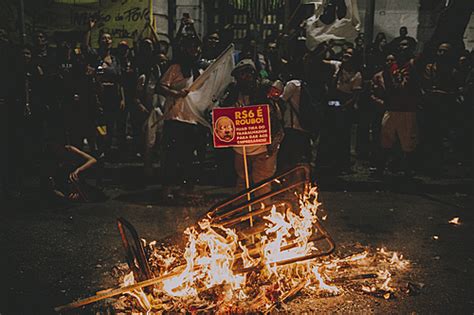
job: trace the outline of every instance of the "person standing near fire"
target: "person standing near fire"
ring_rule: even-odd
[[[280,144],[284,136],[283,128],[281,124],[281,115],[277,105],[268,95],[269,86],[263,84],[258,78],[256,66],[251,59],[242,59],[235,67],[231,73],[236,82],[231,84],[227,90],[227,96],[223,102],[223,107],[241,107],[262,104],[268,104],[270,107],[270,117],[272,137],[272,143],[269,145],[246,146],[246,152],[249,170],[250,184],[256,184],[274,175],[276,171],[277,161],[277,155]],[[244,163],[244,155],[242,147],[234,147],[234,165],[237,176],[236,188],[239,192],[244,189],[246,185]]]
[[[351,47],[345,50],[341,61],[333,60],[323,60],[327,65],[331,66],[333,75],[331,79],[327,84],[327,100],[326,118],[323,126],[321,130],[318,157],[318,161],[321,165],[328,166],[335,172],[351,172],[351,135],[355,112],[362,87],[362,75],[358,68],[353,56],[354,51]]]
[[[100,90],[99,97],[106,126],[104,152],[106,156],[111,154],[112,140],[112,136],[115,126],[117,131],[126,130],[120,125],[125,122],[119,118],[123,115],[121,112],[125,110],[125,101],[123,88],[121,82],[121,68],[118,58],[112,52],[112,36],[108,33],[101,33],[99,40],[99,50],[92,48],[90,44],[91,32],[97,22],[94,20],[90,20],[88,30],[85,35],[82,50],[85,52],[88,63],[95,67],[98,81],[100,85]],[[121,134],[119,143],[124,144],[124,140],[125,134]]]
[[[382,150],[377,158],[376,166],[377,170],[375,175],[379,177],[383,175],[387,158],[398,137],[405,160],[405,174],[412,177],[414,169],[414,154],[418,141],[418,133],[416,113],[421,101],[421,89],[415,67],[414,59],[407,40],[402,40],[396,57],[390,53],[387,57],[385,69],[374,76],[373,83],[373,93],[371,99],[379,106],[383,106],[385,110],[382,120],[381,133],[381,142]]]
[[[198,173],[197,167],[194,162],[196,158],[195,152],[198,150],[198,146],[201,141],[202,130],[202,126],[198,124],[197,118],[190,108],[186,105],[184,98],[188,95],[190,87],[203,71],[199,66],[199,62],[201,53],[201,41],[194,35],[182,35],[176,48],[178,49],[177,56],[160,80],[161,93],[167,97],[164,106],[164,122],[163,139],[165,147],[164,166],[164,174],[165,183],[164,196],[172,199],[174,196],[171,190],[172,185],[179,185],[188,190],[192,190]]]
[[[460,107],[457,101],[461,84],[458,79],[458,73],[455,67],[456,61],[456,56],[450,43],[441,43],[437,49],[434,62],[426,65],[422,81],[423,88],[425,92],[423,113],[424,115],[424,126],[423,130],[425,166],[429,175],[435,176],[441,172],[446,153],[445,151],[444,138],[453,142],[458,123],[455,118],[456,113],[460,111]]]

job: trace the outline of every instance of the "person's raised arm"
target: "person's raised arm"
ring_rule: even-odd
[[[83,41],[83,46],[85,49],[89,49],[91,46],[91,32],[94,27],[95,27],[96,21],[95,19],[89,19],[88,28],[85,34]]]

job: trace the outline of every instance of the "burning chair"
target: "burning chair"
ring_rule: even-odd
[[[334,251],[335,244],[316,216],[319,205],[316,200],[307,200],[317,194],[315,187],[311,192],[310,173],[308,167],[298,166],[238,194],[211,208],[201,222],[206,221],[209,226],[218,226],[236,231],[240,249],[235,252],[234,268],[241,272],[250,269],[243,260],[245,256],[254,261],[262,257],[262,250],[269,234],[278,234],[278,228],[269,231],[268,220],[273,221],[276,226],[283,220],[293,215],[293,220],[284,223],[288,236],[272,254],[271,261],[266,261],[272,265],[279,266],[294,263],[328,255]],[[145,254],[144,249],[139,238],[138,234],[130,223],[121,217],[117,222],[130,269],[134,272],[135,278],[141,281],[152,278]],[[299,228],[307,230],[310,234],[297,236],[303,231],[296,231],[296,226],[289,226],[300,213],[300,208],[308,210],[307,207],[312,207],[314,212],[308,211],[306,220],[313,225]],[[130,231],[127,237],[126,230]]]
[[[316,215],[320,204],[317,201],[317,193],[316,188],[311,189],[310,174],[308,167],[299,166],[280,175],[276,176],[213,207],[207,215],[212,225],[218,225],[235,230],[239,238],[239,242],[249,250],[249,254],[254,258],[260,257],[263,240],[273,233],[277,234],[278,228],[282,228],[277,221],[286,220],[290,226],[286,226],[290,235],[281,245],[279,253],[280,258],[271,262],[276,265],[283,265],[327,255],[333,252],[335,245],[330,236],[320,223]],[[313,248],[302,255],[291,250],[302,245],[296,226],[291,226],[293,219],[302,215],[303,210],[307,210],[306,219],[312,223],[312,227],[306,226],[312,232],[306,240],[308,244],[313,244]],[[269,221],[274,223],[274,229],[269,232]],[[315,200],[308,200],[315,197]]]
[[[160,284],[160,290],[173,297],[179,298],[185,296],[198,295],[196,283],[204,290],[225,284],[230,285],[234,291],[241,289],[246,277],[261,273],[276,273],[276,268],[303,263],[322,256],[328,255],[334,251],[335,245],[329,234],[320,223],[317,213],[320,209],[317,188],[311,186],[309,169],[303,166],[299,166],[259,184],[211,208],[195,227],[188,228],[185,233],[188,237],[188,243],[183,255],[187,263],[153,278],[141,240],[132,225],[122,218],[118,220],[118,226],[127,255],[127,262],[136,279],[140,282],[58,308],[57,311],[71,309],[126,292],[135,292],[151,285]],[[304,287],[308,279],[300,279],[297,285],[285,293],[291,294]],[[265,300],[265,292],[259,301]],[[311,269],[308,263],[307,269]]]

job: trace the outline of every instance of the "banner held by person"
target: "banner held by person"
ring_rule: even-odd
[[[208,121],[207,117],[216,99],[218,99],[233,79],[231,75],[231,72],[234,67],[234,46],[232,43],[191,85],[189,94],[184,99],[186,104],[194,114],[197,121],[204,126],[211,127]]]

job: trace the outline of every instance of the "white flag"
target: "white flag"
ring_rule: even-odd
[[[226,88],[233,80],[231,73],[234,67],[234,46],[232,43],[191,85],[189,94],[184,99],[185,105],[193,112],[197,121],[201,124],[210,128],[211,126],[206,116],[209,110],[213,105],[214,101],[220,97]]]
[[[322,22],[327,20],[327,15],[322,20],[324,6],[318,7],[315,15],[306,20],[306,45],[309,50],[313,50],[321,43],[330,40],[345,39],[352,42],[358,34],[361,25],[359,15],[357,4],[357,0],[343,0],[339,1],[327,0],[334,2],[332,3],[345,2],[346,12],[344,17],[338,16],[339,10],[342,9],[337,7],[333,17],[329,17],[330,22],[332,23]]]

